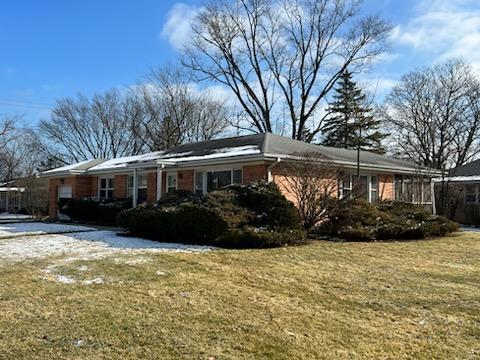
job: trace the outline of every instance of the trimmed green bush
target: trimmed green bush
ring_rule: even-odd
[[[357,199],[351,199],[344,202],[331,213],[329,220],[320,227],[317,231],[319,235],[326,235],[332,238],[337,238],[349,241],[365,241],[402,239],[406,240],[423,239],[436,236],[444,236],[458,230],[458,224],[443,217],[431,215],[421,206],[400,202],[384,202],[373,204]]]
[[[283,195],[276,184],[263,181],[245,185],[231,185],[226,190],[234,193],[239,206],[246,208],[254,214],[254,216],[249,223],[249,225],[259,227],[266,227],[270,229],[279,229],[300,228],[301,224],[298,211],[292,202],[288,201]]]
[[[201,199],[192,192],[185,190],[174,190],[164,194],[163,194],[161,198],[157,201],[156,206],[162,208],[171,207],[175,207],[185,203],[192,203],[197,202]]]
[[[115,225],[117,215],[123,210],[131,208],[132,204],[131,199],[113,200],[102,200],[102,201],[87,199],[59,199],[58,206],[60,212],[70,217],[72,220],[106,225]]]
[[[232,248],[260,248],[302,244],[306,242],[306,233],[301,227],[297,211],[293,204],[286,200],[275,185],[263,183],[244,186],[234,186],[221,190],[212,192],[201,199],[187,192],[170,194],[166,198],[162,198],[155,207],[147,208],[138,208],[124,211],[117,216],[117,224],[126,229],[133,235],[140,236],[160,241],[210,245]]]
[[[306,235],[306,231],[301,229],[286,229],[274,231],[255,228],[247,226],[242,228],[237,228],[231,229],[217,238],[215,243],[219,246],[227,248],[268,248],[308,244],[308,239]]]

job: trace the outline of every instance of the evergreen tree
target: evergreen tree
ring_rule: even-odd
[[[372,115],[372,108],[367,105],[366,96],[352,79],[352,75],[347,69],[341,76],[332,101],[329,105],[328,110],[332,115],[325,120],[325,124],[323,128],[324,139],[323,144],[328,146],[332,146],[350,149],[359,149],[373,151],[379,153],[384,153],[384,149],[382,145],[382,140],[388,135],[379,131],[380,124],[380,120],[375,119]]]

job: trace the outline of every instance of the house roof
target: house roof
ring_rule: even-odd
[[[480,182],[480,160],[475,161],[471,162],[464,165],[456,168],[449,171],[448,177],[442,178],[437,178],[433,180],[436,182],[448,181],[451,182],[466,182],[471,181]]]
[[[192,166],[205,163],[217,163],[233,161],[256,160],[274,160],[278,158],[286,158],[298,156],[308,153],[317,155],[329,161],[347,166],[354,166],[357,161],[357,151],[311,144],[296,140],[268,133],[235,137],[212,140],[182,145],[163,151],[108,160],[91,160],[44,172],[43,176],[52,176],[60,174],[77,173],[81,172],[88,173],[97,173],[114,171],[135,167],[141,167],[161,165],[168,166]],[[367,167],[412,172],[416,172],[419,170],[413,163],[366,151],[361,151],[360,155],[361,167]]]
[[[461,177],[470,176],[480,176],[480,160],[477,160],[456,168],[450,171],[450,176],[463,176]]]

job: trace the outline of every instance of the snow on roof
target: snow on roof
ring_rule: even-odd
[[[257,146],[253,145],[249,145],[247,146],[243,146],[223,148],[213,150],[211,154],[196,156],[179,157],[175,158],[175,162],[183,162],[200,160],[215,159],[225,157],[232,157],[239,156],[260,154],[261,150]]]
[[[453,177],[437,178],[432,179],[434,183],[435,182],[443,182],[441,181],[450,182],[463,182],[476,181],[480,181],[480,176],[476,175],[478,176],[457,176]]]
[[[250,145],[248,146],[243,146],[223,148],[212,150],[211,154],[188,156],[194,153],[193,151],[173,152],[165,154],[163,151],[150,153],[142,155],[119,158],[106,161],[89,169],[89,171],[112,170],[121,168],[125,168],[130,164],[142,163],[152,161],[158,161],[167,160],[173,164],[175,163],[202,160],[213,159],[225,157],[230,157],[246,155],[260,154],[261,152],[258,146]]]
[[[102,162],[102,163],[97,165],[90,168],[89,171],[108,170],[123,168],[128,164],[132,163],[149,161],[150,160],[154,160],[160,156],[164,152],[153,152],[149,153],[140,155],[116,158]]]
[[[74,170],[85,165],[95,160],[89,159],[91,160],[87,160],[72,164],[46,171],[42,172],[45,174],[61,172],[67,171]]]

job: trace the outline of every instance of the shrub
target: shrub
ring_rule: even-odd
[[[117,224],[128,230],[131,234],[161,241],[176,241],[185,243],[208,244],[233,248],[270,247],[301,244],[306,242],[306,232],[301,228],[297,212],[293,205],[285,199],[276,186],[270,184],[262,183],[245,186],[233,186],[226,189],[212,192],[200,200],[194,196],[185,192],[172,194],[160,201],[155,208],[137,208],[121,212],[117,218]]]
[[[177,225],[177,240],[184,243],[206,244],[210,244],[214,243],[216,238],[229,229],[228,223],[219,211],[215,209],[209,208],[200,205],[186,204],[181,206],[174,212],[175,216],[175,221]]]
[[[255,216],[253,212],[246,208],[239,205],[236,199],[236,195],[232,191],[224,190],[220,190],[209,193],[205,197],[202,203],[204,207],[215,210],[219,213],[230,228],[240,227],[250,223]]]
[[[435,236],[444,236],[457,230],[459,225],[443,217],[433,216],[420,206],[401,202],[386,202],[375,204],[371,204],[363,200],[353,199],[345,202],[332,213],[329,220],[318,229],[319,234],[351,241],[391,240],[396,239],[422,239]]]
[[[234,193],[239,206],[243,207],[251,211],[254,215],[249,224],[256,227],[266,227],[270,229],[280,229],[300,228],[301,224],[298,212],[293,203],[287,200],[280,191],[278,187],[275,183],[270,183],[262,181],[246,185],[231,185],[226,190]]]
[[[308,243],[308,241],[305,230],[299,229],[287,229],[275,231],[255,228],[247,226],[242,228],[231,229],[217,238],[216,243],[219,246],[227,248],[267,248],[288,246],[301,245]]]
[[[88,199],[60,199],[58,204],[60,212],[68,216],[73,220],[77,221],[88,222],[107,225],[114,225],[116,220],[116,216],[123,210],[130,208],[132,204],[130,199],[114,200],[104,200],[100,201]]]
[[[163,194],[161,198],[157,201],[156,206],[161,208],[170,207],[175,207],[185,203],[193,203],[199,201],[199,197],[192,192],[184,190],[174,190],[167,193]]]
[[[124,211],[117,216],[117,225],[129,230],[134,235],[165,242],[180,242],[194,244],[212,244],[217,237],[228,229],[228,225],[223,219],[217,211],[193,204],[184,204],[174,209],[168,210],[160,208],[137,208]]]

